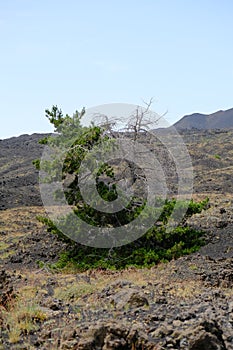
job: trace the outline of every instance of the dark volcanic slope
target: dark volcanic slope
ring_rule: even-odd
[[[38,184],[38,173],[32,164],[32,160],[40,158],[43,150],[43,146],[38,144],[38,141],[47,135],[44,134],[34,134],[30,135],[23,135],[3,140],[0,140],[0,209],[4,209],[24,205],[42,205],[40,198]]]
[[[227,195],[232,196],[233,192],[233,184],[232,180],[233,168],[233,129],[228,130],[187,130],[181,133],[190,155],[192,159],[194,178],[194,193],[205,194],[209,196],[216,194],[227,196]]]
[[[233,108],[225,111],[218,111],[212,114],[208,115],[197,113],[185,116],[173,125],[178,129],[190,129],[194,128],[199,129],[220,129],[233,128]]]
[[[228,130],[192,130],[180,131],[192,159],[194,175],[194,193],[210,196],[214,194],[228,195],[232,196],[233,190],[232,176],[233,170],[233,129]],[[0,141],[0,210],[12,207],[42,205],[40,197],[38,182],[38,172],[32,164],[32,160],[40,158],[43,150],[43,145],[38,144],[38,140],[45,137],[45,134],[35,134],[31,135],[24,135]],[[160,145],[155,144],[157,152],[157,158],[166,174],[168,183],[172,186],[176,173],[170,160],[166,158],[163,147]],[[144,142],[147,142],[145,138]]]

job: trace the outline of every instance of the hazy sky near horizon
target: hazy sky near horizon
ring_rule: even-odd
[[[88,108],[98,105],[117,102],[143,105],[142,101],[154,97],[153,110],[160,114],[167,111],[166,118],[171,125],[183,116],[194,112],[209,113],[233,107],[232,91],[233,87],[233,0],[227,0],[107,0],[39,0],[0,0],[0,76],[1,126],[0,139],[27,133],[53,131],[43,111],[56,103],[66,113],[71,114],[84,106]]]

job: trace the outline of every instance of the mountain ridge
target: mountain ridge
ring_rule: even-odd
[[[184,130],[197,129],[201,130],[222,129],[233,129],[233,107],[226,110],[219,110],[213,113],[207,114],[196,112],[189,114],[185,115],[172,125],[174,127],[179,130]],[[4,138],[0,138],[0,142],[14,141],[23,139],[28,137],[32,137],[34,138],[43,136],[45,137],[53,133],[37,132],[36,131],[32,133],[27,133],[15,136],[12,136]],[[171,127],[159,127],[155,130],[165,130]]]
[[[233,108],[229,108],[231,109],[224,110],[220,110],[211,114],[193,113],[192,114],[183,116],[180,120],[173,124],[174,127],[179,130],[190,129],[208,130],[213,129],[228,129],[233,128]]]

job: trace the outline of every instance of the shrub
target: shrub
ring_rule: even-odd
[[[178,258],[183,255],[186,255],[197,251],[205,242],[203,238],[203,232],[194,229],[183,224],[170,231],[166,230],[166,225],[158,226],[155,225],[140,238],[124,246],[112,248],[97,248],[81,245],[71,240],[60,232],[48,218],[38,218],[47,225],[49,231],[68,243],[68,248],[60,254],[60,260],[55,264],[51,265],[52,268],[61,269],[70,266],[81,271],[94,268],[111,269],[123,269],[131,266],[140,267],[150,267],[162,261],[167,261]],[[207,207],[208,199],[198,203],[191,201],[186,216],[190,216],[201,211]],[[165,212],[162,213],[158,221],[166,223],[176,201],[172,200],[166,200]],[[181,201],[179,205],[184,205]]]

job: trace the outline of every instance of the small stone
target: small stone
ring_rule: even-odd
[[[180,320],[174,320],[173,322],[173,326],[178,328],[179,327],[183,324],[182,323]]]
[[[168,325],[164,324],[158,328],[153,332],[151,333],[151,337],[157,339],[155,338],[160,338],[171,334],[173,331],[172,327]]]
[[[113,295],[111,299],[111,303],[118,309],[128,308],[133,309],[131,308],[136,308],[144,306],[148,306],[149,304],[148,300],[143,293],[139,290],[131,288],[127,288],[129,289],[124,289]]]

